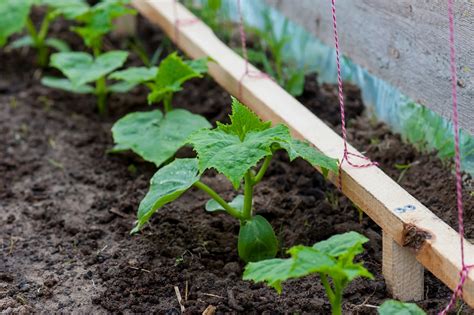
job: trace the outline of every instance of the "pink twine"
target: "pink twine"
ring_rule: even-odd
[[[259,71],[250,71],[246,42],[246,34],[244,28],[244,23],[241,2],[241,0],[237,0],[239,19],[239,27],[241,44],[242,52],[245,62],[245,70],[243,74],[239,80],[239,89],[238,87],[239,99],[243,100],[242,99],[243,80],[246,77],[258,79],[265,78],[273,79],[269,75],[263,72]]]
[[[448,304],[440,314],[443,315],[449,311],[455,303],[457,298],[462,296],[463,290],[463,286],[468,276],[469,271],[474,265],[465,265],[464,240],[463,205],[462,194],[462,186],[461,163],[460,152],[459,129],[458,117],[457,94],[457,76],[455,52],[454,27],[454,19],[453,0],[448,0],[449,32],[450,58],[452,97],[453,122],[455,146],[455,162],[456,184],[457,203],[458,215],[458,230],[460,239],[461,255],[462,269],[460,273],[460,279]]]
[[[178,42],[179,44],[179,28],[180,26],[184,26],[191,25],[196,23],[200,20],[196,18],[183,19],[179,19],[178,16],[178,0],[174,0],[173,3],[173,9],[175,21],[174,26],[174,35],[173,40],[177,46]]]
[[[332,0],[332,16],[333,22],[334,36],[336,55],[337,70],[338,90],[338,95],[340,108],[341,122],[341,128],[342,136],[344,144],[344,150],[343,157],[339,165],[339,189],[342,190],[342,164],[346,161],[351,166],[357,168],[362,168],[379,165],[377,162],[373,162],[368,158],[359,154],[352,153],[348,151],[347,138],[347,133],[345,123],[345,110],[343,90],[343,84],[342,80],[340,59],[339,42],[338,34],[337,29],[336,9],[335,2],[337,0]],[[368,163],[362,164],[355,164],[350,160],[350,156],[357,157],[369,161]]]

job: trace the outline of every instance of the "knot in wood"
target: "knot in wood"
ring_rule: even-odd
[[[404,224],[403,235],[403,247],[411,248],[417,251],[422,247],[427,239],[431,239],[432,236],[429,232],[422,229],[413,224],[409,223],[410,224]]]

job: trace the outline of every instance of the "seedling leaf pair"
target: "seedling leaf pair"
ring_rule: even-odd
[[[369,240],[362,235],[356,232],[348,232],[346,233],[333,236],[326,240],[315,244],[311,247],[299,245],[291,248],[288,252],[292,257],[285,259],[271,259],[248,264],[245,269],[243,278],[246,280],[252,280],[256,282],[265,282],[270,286],[274,288],[281,294],[282,289],[282,282],[292,278],[298,278],[315,273],[319,274],[325,288],[333,310],[333,314],[341,314],[342,293],[347,284],[357,277],[374,278],[361,264],[353,262],[355,256],[363,252],[363,244]],[[333,282],[332,286],[328,281],[327,276],[332,278]]]
[[[404,303],[399,301],[393,300],[386,301],[379,307],[378,312],[381,315],[425,315],[426,313],[419,307],[413,303]]]

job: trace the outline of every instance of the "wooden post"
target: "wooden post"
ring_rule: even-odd
[[[383,263],[382,270],[386,283],[388,289],[395,299],[398,299],[404,301],[418,301],[424,299],[424,268],[416,259],[414,254],[410,249],[402,247],[395,242],[392,237],[385,232],[383,232]]]

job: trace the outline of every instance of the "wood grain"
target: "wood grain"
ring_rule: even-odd
[[[394,1],[378,0],[337,0],[338,28],[342,53],[372,73],[400,89],[403,93],[446,118],[451,119],[452,106],[450,84],[447,2],[442,0],[416,1],[398,0]],[[455,1],[455,18],[456,44],[459,82],[458,87],[458,97],[461,128],[474,136],[474,1],[468,0]],[[334,47],[334,43],[330,2],[326,0],[263,0],[277,8],[288,17],[308,30],[330,47]]]
[[[231,94],[237,96],[260,116],[275,123],[284,123],[289,126],[293,135],[308,141],[325,154],[338,159],[343,155],[343,141],[338,135],[305,107],[272,80],[245,78],[240,89],[239,83],[245,68],[245,61],[217,38],[210,28],[201,22],[175,28],[176,16],[173,9],[173,0],[134,0],[133,4],[144,16],[161,27],[173,39],[175,30],[179,32],[178,46],[191,57],[198,58],[208,56],[215,60],[209,67],[209,73],[217,82]],[[413,226],[432,235],[415,253],[416,259],[449,287],[454,288],[457,284],[461,268],[459,238],[457,233],[377,167],[363,168],[352,168],[345,163],[342,168],[342,181],[343,193],[347,196],[378,224],[399,245],[405,244],[405,226]],[[464,289],[464,299],[469,305],[474,307],[474,273],[471,273],[466,281]],[[466,240],[466,264],[474,264],[474,246]],[[178,4],[177,11],[179,19],[192,19],[197,18],[182,6]],[[328,179],[337,183],[337,176],[331,173]],[[357,153],[356,149],[349,145],[349,151]],[[249,65],[253,71],[257,71],[255,67]],[[407,211],[398,211],[409,208],[413,210]]]
[[[382,271],[389,291],[393,296],[396,299],[403,301],[421,301],[424,297],[424,268],[416,259],[414,254],[410,249],[402,247],[398,244],[385,232],[383,232],[383,260]]]

